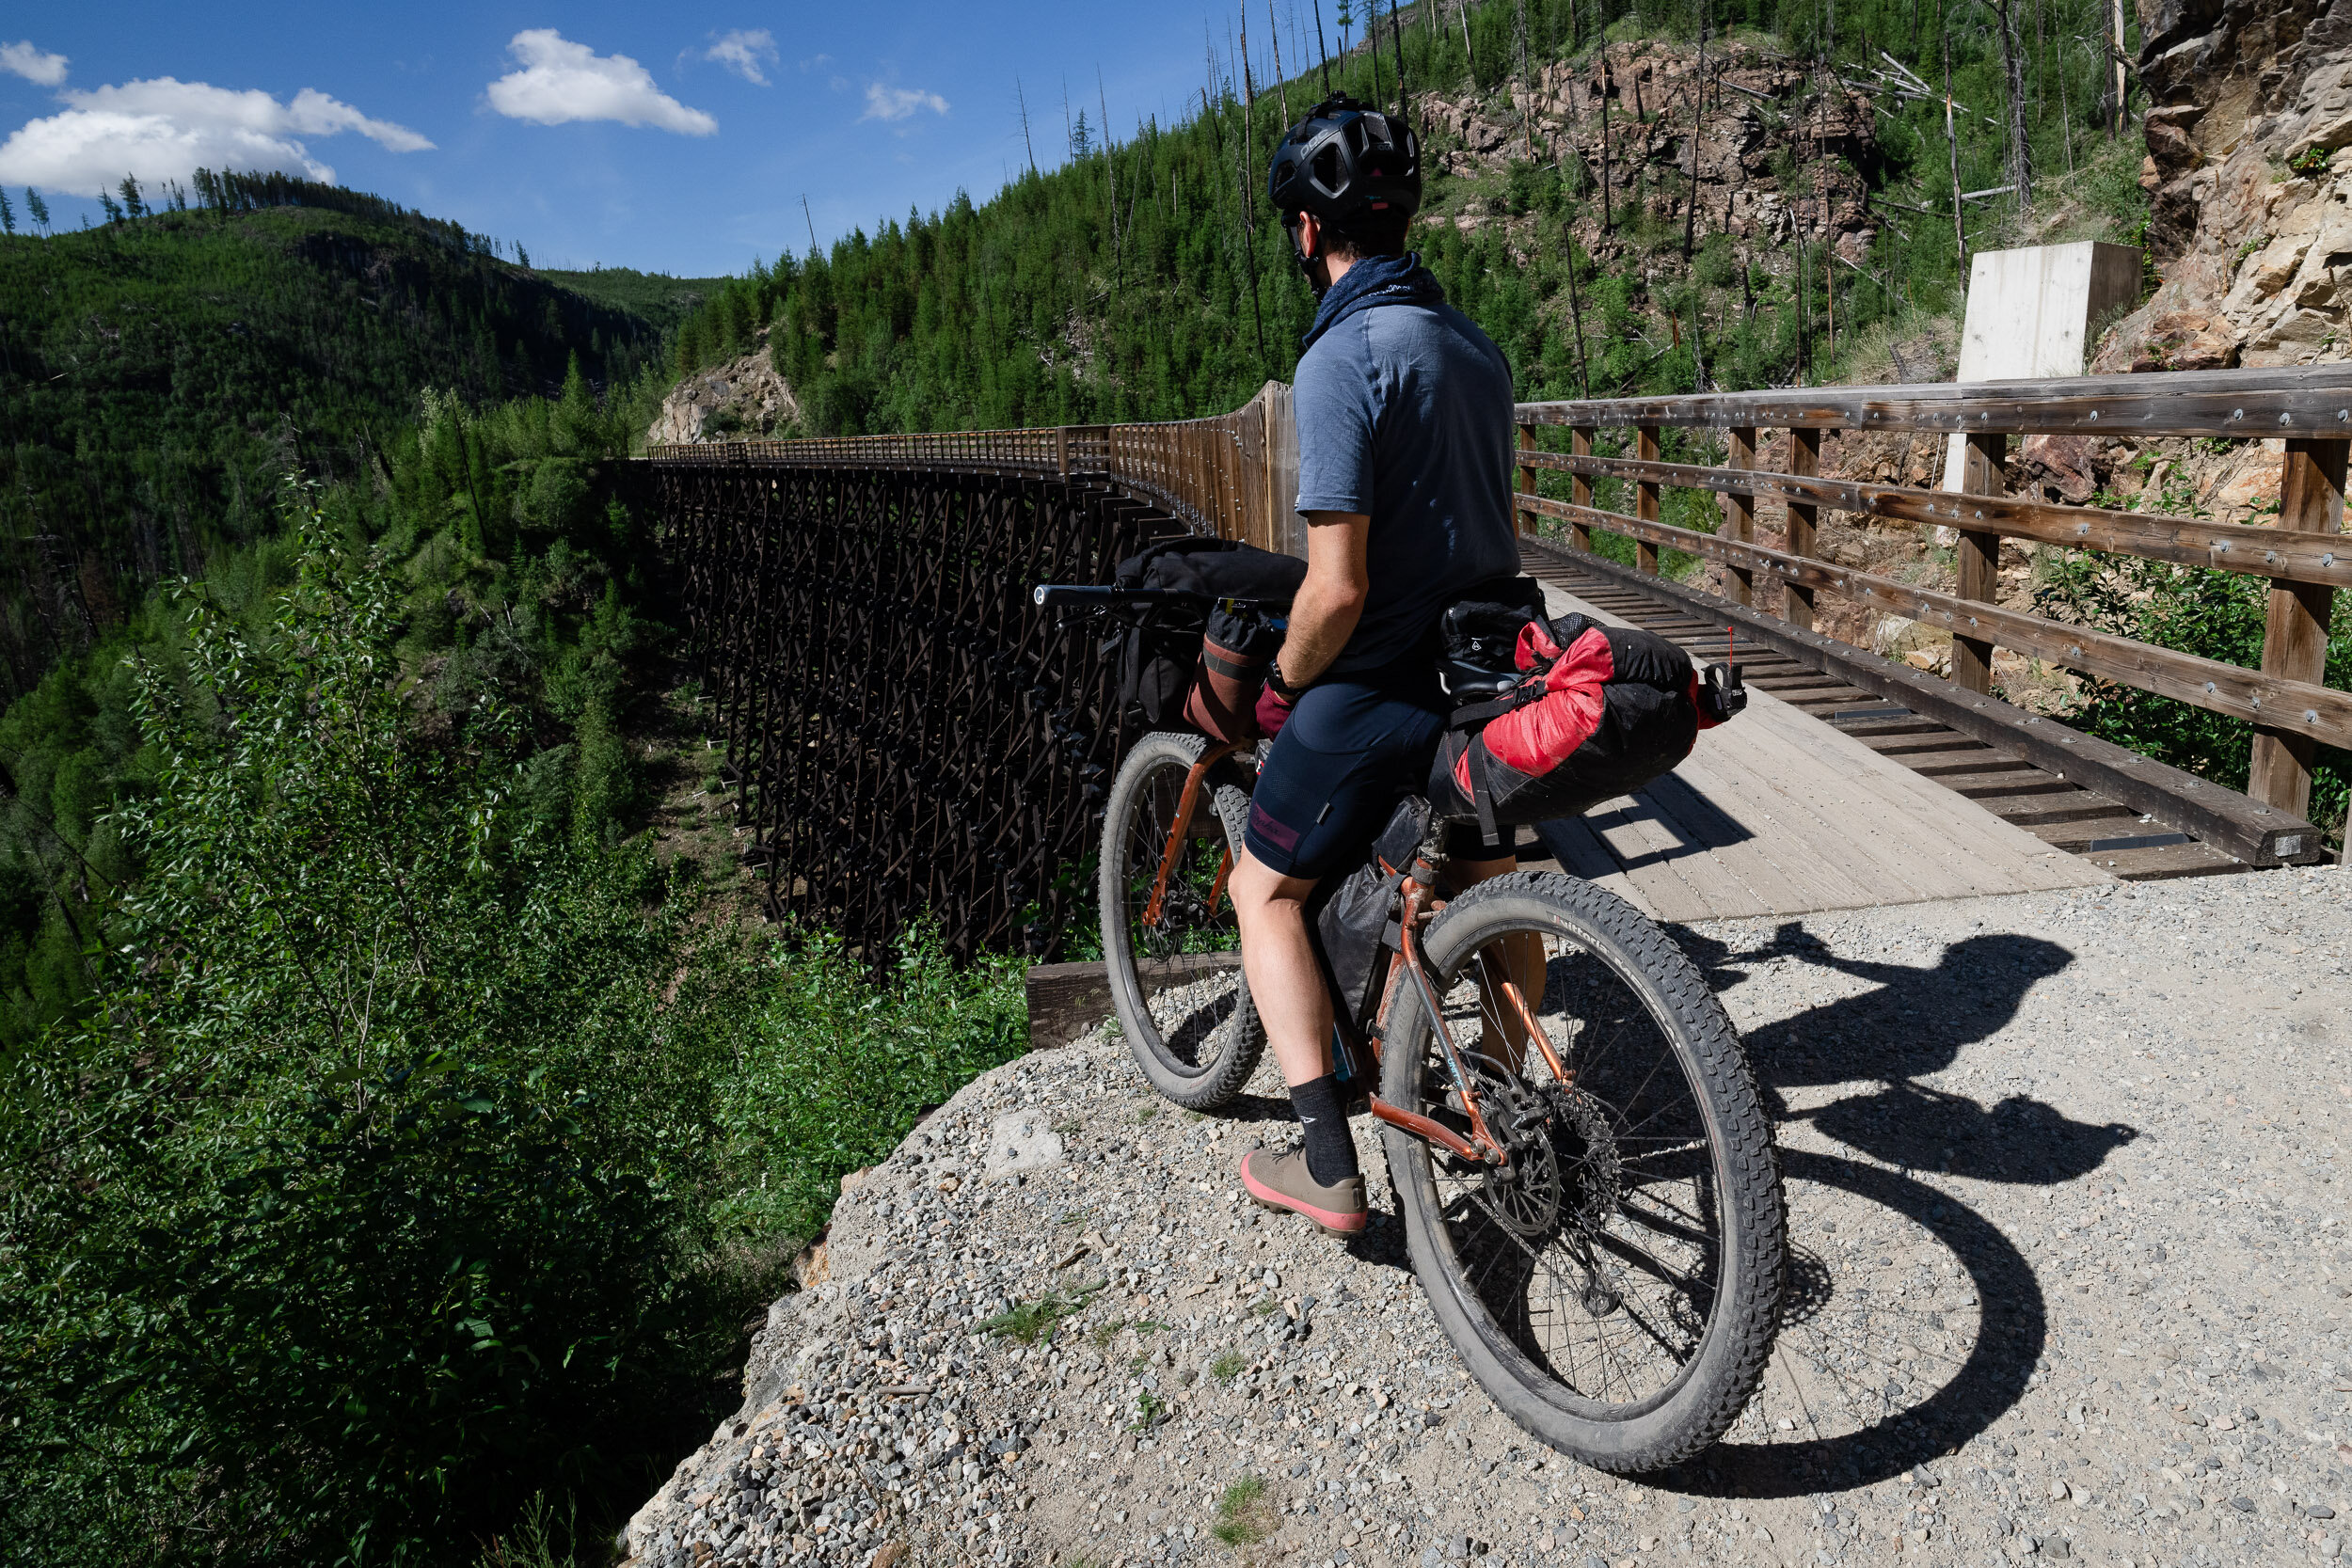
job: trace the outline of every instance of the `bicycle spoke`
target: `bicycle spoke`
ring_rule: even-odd
[[[1593,956],[1552,936],[1544,939],[1542,986],[1521,990],[1536,1026],[1550,1042],[1571,1081],[1558,1085],[1494,977],[1514,972],[1493,958],[1504,938],[1491,939],[1438,981],[1444,1028],[1470,1071],[1490,1127],[1509,1115],[1514,1095],[1544,1094],[1559,1191],[1549,1198],[1497,1199],[1511,1180],[1538,1180],[1540,1158],[1505,1179],[1481,1166],[1451,1172],[1433,1157],[1438,1222],[1453,1232],[1463,1288],[1529,1356],[1566,1386],[1607,1405],[1645,1402],[1673,1386],[1692,1362],[1719,1297],[1723,1237],[1712,1189],[1714,1170],[1706,1127],[1681,1062],[1634,991]],[[1435,1046],[1422,1065],[1428,1103],[1443,1104],[1445,1081]],[[1548,1201],[1557,1212],[1547,1228],[1522,1233],[1520,1212],[1541,1216]],[[1494,1060],[1488,1048],[1518,1060]]]

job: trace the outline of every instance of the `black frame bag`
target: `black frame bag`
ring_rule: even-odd
[[[1401,799],[1372,847],[1369,861],[1349,874],[1326,878],[1311,898],[1311,928],[1341,1010],[1361,1033],[1368,1032],[1376,1017],[1387,970],[1385,953],[1402,947],[1396,893],[1426,832],[1431,816],[1431,803],[1417,795]]]

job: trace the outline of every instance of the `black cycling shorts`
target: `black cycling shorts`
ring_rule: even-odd
[[[1432,673],[1424,683],[1334,677],[1309,688],[1272,745],[1253,792],[1246,836],[1248,850],[1263,864],[1283,876],[1317,879],[1349,865],[1369,847],[1401,797],[1422,789],[1444,730],[1446,705]],[[1502,859],[1511,848],[1486,849],[1476,826],[1455,824],[1449,830],[1448,857],[1474,860]]]

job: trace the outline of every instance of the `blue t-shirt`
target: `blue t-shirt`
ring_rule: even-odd
[[[1384,303],[1353,311],[1315,339],[1297,365],[1295,407],[1300,462],[1297,510],[1367,514],[1369,594],[1360,620],[1330,673],[1358,673],[1386,666],[1426,646],[1444,606],[1475,584],[1521,570],[1513,524],[1514,396],[1507,360],[1490,339],[1449,304]]]

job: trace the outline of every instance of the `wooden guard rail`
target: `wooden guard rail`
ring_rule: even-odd
[[[1572,546],[1590,552],[1595,530],[1630,538],[1641,572],[1657,574],[1661,547],[1676,547],[1727,567],[1738,601],[1752,606],[1759,578],[1784,584],[1786,621],[1810,631],[1819,591],[1947,630],[1953,636],[1951,680],[1975,692],[1989,690],[1994,646],[2252,722],[2251,797],[2296,818],[2308,811],[2316,747],[2352,748],[2352,694],[2324,686],[2328,621],[2337,589],[2352,585],[2352,542],[2343,534],[2347,444],[2352,442],[2352,366],[2010,382],[1830,388],[1518,405],[1520,531],[1545,516],[1565,523]],[[2005,537],[2256,575],[2270,582],[2263,660],[2256,672],[1995,605],[2000,542]],[[2285,439],[2278,526],[2255,527],[2010,498],[2000,493],[2008,439],[2034,434]],[[1957,531],[1959,584],[1950,594],[1842,566],[1817,554],[1818,517],[1822,507]],[[1961,434],[1966,450],[1959,492],[1824,479],[1819,473],[1822,431]],[[1668,486],[1706,489],[1721,498],[1722,522],[1713,533],[1661,523],[1661,490]],[[1661,432],[1669,427],[1724,432],[1729,460],[1721,467],[1661,462]],[[1755,514],[1759,498],[1781,501],[1787,514],[1785,548],[1757,542]],[[1594,506],[1594,479],[1632,482],[1632,515]],[[1788,430],[1789,459],[1783,471],[1759,467],[1759,431]],[[1633,431],[1633,457],[1597,455],[1594,441],[1603,428]],[[1543,470],[1569,475],[1569,500],[1535,494]],[[1568,451],[1540,450],[1544,428],[1565,427]]]
[[[1303,533],[1290,504],[1295,494],[1296,463],[1288,387],[1270,382],[1251,402],[1229,415],[1193,420],[1010,430],[655,446],[647,453],[654,462],[764,462],[797,466],[945,470],[1102,483],[1156,504],[1196,530],[1277,550],[1303,550]]]

